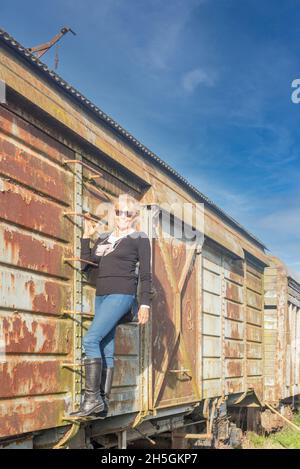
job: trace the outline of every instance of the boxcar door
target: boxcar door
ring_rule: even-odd
[[[201,246],[198,242],[190,240],[184,233],[182,221],[174,217],[169,223],[163,215],[162,209],[156,206],[156,217],[152,227],[152,269],[154,296],[152,300],[152,399],[152,408],[173,406],[183,403],[194,402],[200,399],[199,369],[200,301],[200,258]]]

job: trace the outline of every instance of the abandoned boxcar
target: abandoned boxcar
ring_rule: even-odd
[[[270,266],[265,269],[265,305],[264,318],[265,340],[265,369],[264,373],[265,387],[265,398],[268,402],[277,404],[280,401],[296,399],[300,392],[300,284],[300,280],[292,273],[288,269],[281,260],[273,256],[270,256]]]
[[[0,29],[0,78],[5,83],[6,98],[0,107],[0,220],[0,261],[1,265],[0,328],[1,351],[0,378],[0,447],[90,447],[97,444],[103,447],[123,446],[141,438],[153,445],[170,438],[174,448],[183,445],[190,438],[196,441],[228,438],[230,426],[227,419],[228,411],[236,406],[264,405],[264,386],[270,386],[264,377],[264,325],[266,321],[264,302],[264,272],[271,264],[263,243],[224,212],[179,174],[5,32]],[[68,421],[65,414],[78,407],[84,384],[81,361],[83,335],[93,316],[95,289],[93,280],[82,275],[80,268],[80,240],[83,220],[87,212],[98,218],[97,206],[129,190],[142,204],[143,227],[151,234],[153,228],[158,236],[151,237],[153,285],[153,295],[150,320],[142,328],[134,321],[119,323],[116,341],[116,369],[113,385],[111,407],[107,419],[76,423]],[[189,250],[187,239],[164,239],[162,217],[165,204],[204,204],[203,241]],[[184,221],[171,213],[172,226]],[[225,427],[217,426],[215,417],[226,422]]]

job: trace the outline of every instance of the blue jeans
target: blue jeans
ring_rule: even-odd
[[[115,335],[117,325],[122,316],[129,312],[136,298],[135,294],[108,294],[104,295],[95,295],[95,314],[92,323],[83,339],[83,347],[87,358],[103,358],[103,367],[110,367],[114,366]]]

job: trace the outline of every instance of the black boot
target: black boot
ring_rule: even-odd
[[[105,406],[102,412],[98,413],[97,412],[97,417],[101,417],[103,418],[107,416],[111,391],[113,379],[114,371],[114,367],[107,367],[103,368],[102,373],[100,385],[100,392]]]
[[[80,407],[79,411],[68,414],[73,417],[84,417],[96,413],[103,411],[105,406],[102,398],[100,392],[100,387],[102,368],[102,358],[85,358],[84,362],[85,370],[85,390],[84,399]]]

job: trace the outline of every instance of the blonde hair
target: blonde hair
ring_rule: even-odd
[[[132,223],[136,230],[139,225],[140,221],[139,219],[140,209],[140,202],[133,196],[129,193],[120,193],[113,202],[114,208],[121,208],[124,203],[128,209],[128,211],[132,211],[136,213],[132,219]]]

